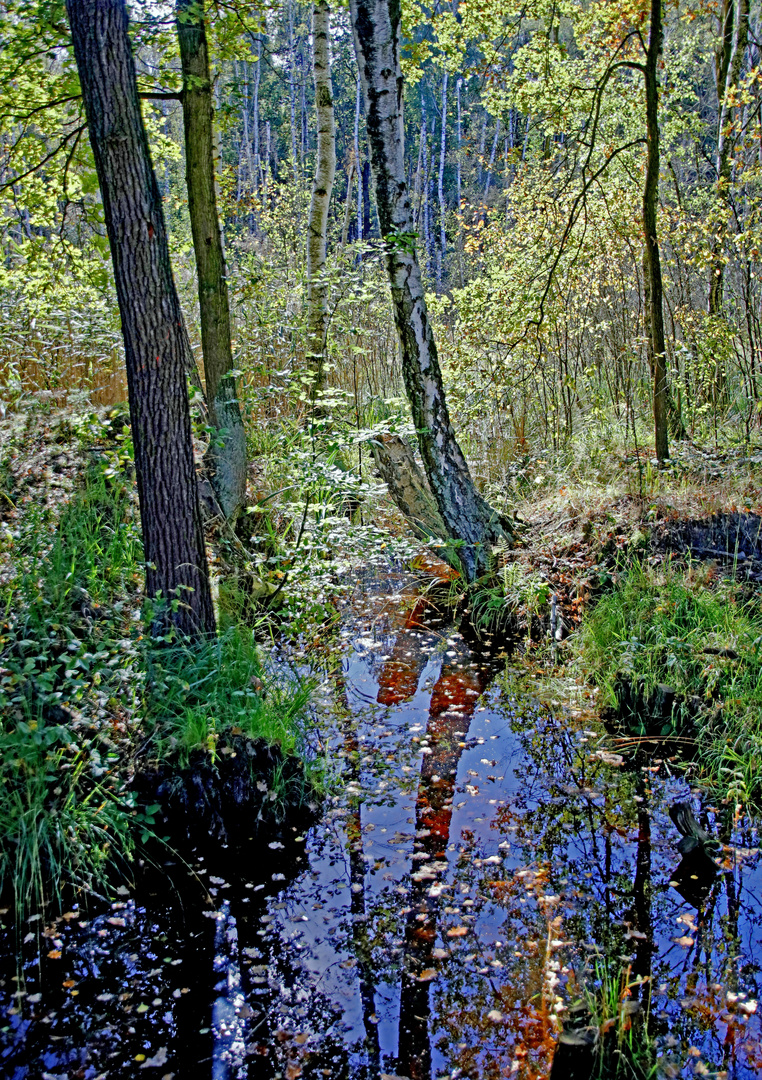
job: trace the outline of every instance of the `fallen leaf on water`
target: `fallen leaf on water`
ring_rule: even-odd
[[[126,923],[125,919],[120,917],[109,917],[106,921],[110,924],[114,926],[125,927]]]
[[[48,952],[47,956],[51,959],[61,959],[61,950],[55,949]]]
[[[309,1037],[308,1033],[300,1033],[295,1036],[294,1042],[299,1045],[303,1045],[307,1041]]]
[[[684,947],[691,947],[694,943],[694,939],[686,935],[685,936],[677,937],[673,939],[675,943],[680,945]]]
[[[154,1056],[145,1060],[141,1066],[141,1069],[164,1066],[166,1064],[168,1057],[167,1047],[160,1047]]]
[[[295,1063],[294,1063],[287,1066],[285,1073],[286,1080],[297,1080],[302,1074],[302,1067]]]
[[[434,948],[432,954],[434,958],[439,960],[446,959],[449,955],[448,951],[437,947],[438,948]]]
[[[491,1010],[487,1015],[487,1019],[493,1022],[497,1023],[503,1021],[503,1014],[498,1010]]]
[[[447,932],[447,937],[459,937],[463,936],[467,934],[469,929],[467,926],[459,926],[450,928]]]
[[[70,989],[76,985],[76,981],[72,979],[66,979],[62,984],[64,988]]]
[[[438,973],[436,969],[431,968],[427,968],[422,971],[417,977],[417,981],[422,982],[430,981],[437,977]]]

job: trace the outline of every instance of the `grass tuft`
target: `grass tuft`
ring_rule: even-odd
[[[635,564],[616,589],[602,598],[588,617],[582,636],[583,661],[610,705],[615,704],[615,686],[623,677],[633,682],[640,680],[646,696],[660,684],[667,684],[677,692],[679,705],[696,725],[699,761],[709,778],[726,794],[758,802],[762,799],[762,616],[758,599],[749,599],[741,586],[732,580],[712,582],[706,567],[652,569]]]

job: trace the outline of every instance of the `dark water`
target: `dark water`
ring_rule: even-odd
[[[757,1004],[762,976],[762,876],[757,829],[731,805],[711,807],[661,760],[643,756],[621,760],[598,724],[563,707],[551,711],[515,694],[501,673],[504,657],[486,658],[425,610],[401,575],[360,587],[347,611],[319,708],[321,733],[341,767],[339,794],[331,798],[320,821],[303,835],[293,829],[272,848],[220,856],[199,882],[125,900],[101,914],[69,913],[53,927],[31,923],[20,970],[7,949],[0,1003],[3,1015],[0,1066],[9,1077],[152,1077],[349,1078],[547,1077],[561,1026],[582,999],[592,1012],[589,1024],[640,1037],[636,1010],[648,1012],[660,1076],[753,1078],[762,1074],[762,1044]],[[667,809],[673,801],[690,797],[714,833],[726,841],[715,871],[681,862]]]

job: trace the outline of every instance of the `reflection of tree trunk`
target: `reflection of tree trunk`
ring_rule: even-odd
[[[438,889],[431,895],[432,887],[442,875],[430,876],[425,871],[430,862],[446,862],[452,814],[452,803],[458,768],[468,726],[479,697],[491,680],[493,673],[487,669],[456,668],[449,665],[443,668],[432,692],[427,732],[433,753],[424,755],[422,760],[415,819],[417,853],[429,856],[413,864],[416,868],[413,878],[404,938],[408,968],[403,974],[400,1007],[399,1049],[397,1066],[401,1074],[413,1080],[431,1080],[431,1048],[429,1027],[431,982],[427,978],[421,979],[436,963],[433,956],[440,902]]]
[[[365,901],[365,866],[363,855],[361,802],[353,800],[346,826],[350,871],[350,908],[352,949],[355,960],[365,1033],[365,1046],[369,1064],[377,1072],[380,1066],[380,1049],[378,1037],[378,1027],[375,1021],[375,983]],[[343,679],[337,685],[337,702],[341,701],[345,718],[344,731],[344,745],[347,782],[361,782],[359,763],[361,756],[356,725],[346,698],[346,689]]]
[[[636,858],[636,867],[633,888],[636,928],[639,933],[646,936],[637,939],[634,952],[633,974],[648,981],[642,986],[641,1001],[646,1012],[651,994],[652,959],[654,950],[653,935],[653,925],[651,909],[651,823],[643,773],[638,771],[638,794],[641,799],[637,805],[638,836]]]

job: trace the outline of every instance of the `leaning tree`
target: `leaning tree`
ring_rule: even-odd
[[[350,0],[356,54],[365,98],[367,129],[381,234],[385,242],[387,268],[402,359],[403,375],[428,481],[449,536],[459,544],[459,557],[466,580],[471,581],[488,569],[490,546],[507,539],[507,525],[476,489],[454,431],[447,408],[435,341],[428,315],[415,244],[416,233],[404,165],[403,80],[400,59],[401,8],[398,0]]]
[[[104,210],[121,316],[146,569],[146,594],[168,602],[168,620],[182,633],[192,637],[214,632],[215,626],[193,453],[186,374],[193,364],[190,346],[172,274],[161,198],[151,162],[147,137],[141,116],[135,68],[128,35],[128,18],[124,0],[65,0]]]

